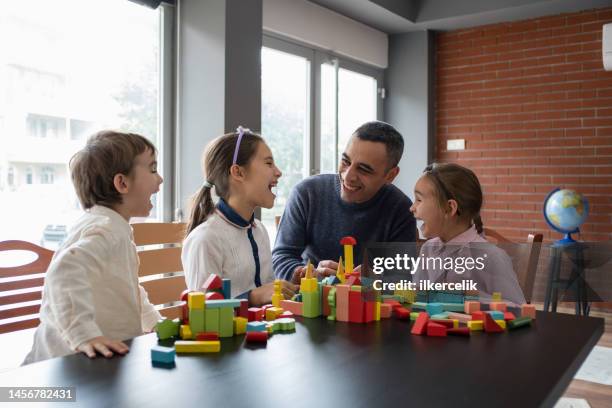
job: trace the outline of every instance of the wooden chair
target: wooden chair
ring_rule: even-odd
[[[0,267],[0,334],[22,330],[38,326],[44,276],[53,256],[54,252],[29,242],[16,240],[0,242],[0,252],[9,251],[27,251],[38,255],[35,260],[25,265],[6,267]]]
[[[531,303],[534,285],[543,238],[543,234],[534,234],[530,233],[527,237],[527,244],[524,248],[525,253],[522,254],[520,263],[516,267],[516,271],[519,284],[525,296],[527,303]],[[513,242],[494,230],[489,228],[484,228],[485,237],[491,242],[499,244],[508,244]]]
[[[141,283],[147,292],[150,300],[159,310],[162,315],[171,319],[181,316],[181,310],[182,302],[179,302],[181,293],[186,287],[181,258],[181,251],[186,225],[182,223],[137,223],[132,225],[134,233],[134,241],[139,248],[138,253],[140,261],[139,274]]]

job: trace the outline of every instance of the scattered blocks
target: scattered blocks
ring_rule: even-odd
[[[443,312],[444,311],[443,306],[441,303],[428,303],[426,307],[427,312],[430,316],[439,314]]]
[[[282,308],[278,307],[270,307],[272,308],[267,308],[265,313],[265,317],[267,321],[271,321],[275,320],[282,314],[284,310]]]
[[[516,318],[515,315],[511,312],[505,312],[504,315],[504,320],[508,321],[517,319]]]
[[[432,315],[431,314],[430,318],[435,319],[444,319],[448,318],[448,313],[450,312],[443,312],[438,314]]]
[[[430,320],[427,324],[427,336],[444,337],[447,335],[447,328],[443,325],[436,323]]]
[[[394,309],[394,314],[395,312],[396,317],[402,320],[406,320],[410,319],[410,311],[407,309],[403,307],[398,307]]]
[[[248,309],[248,320],[249,322],[256,321],[260,321],[264,320],[264,310],[261,308],[252,307]]]
[[[220,341],[216,340],[217,341],[175,341],[175,347],[176,353],[215,353],[220,351]]]
[[[426,331],[429,318],[428,314],[425,312],[420,312],[411,330],[411,333],[417,335],[423,335]]]
[[[501,327],[496,320],[494,320],[492,316],[488,313],[485,313],[484,328],[485,332],[490,333],[500,333],[504,331],[504,328]]]
[[[248,343],[267,343],[268,335],[267,331],[252,331],[246,333],[245,340]]]
[[[151,357],[153,365],[168,366],[174,366],[175,362],[175,349],[171,347],[167,347],[156,345],[151,348]]]
[[[509,321],[507,324],[509,329],[511,330],[516,329],[522,327],[530,326],[533,318],[526,316],[513,320]]]
[[[536,319],[536,310],[535,305],[529,304],[523,304],[521,307],[521,317],[529,317],[532,319]]]
[[[480,331],[484,330],[484,322],[480,320],[472,320],[468,322],[467,321],[467,326],[470,331]]]
[[[171,320],[164,318],[159,320],[155,327],[155,330],[159,340],[165,340],[179,335],[180,327],[180,322],[178,319],[174,320]]]
[[[260,321],[256,321],[254,322],[248,322],[246,328],[246,332],[248,333],[254,331],[258,332],[265,331],[266,329],[266,322]]]
[[[281,331],[291,331],[295,330],[295,319],[291,318],[281,318],[276,321],[277,322],[278,322]]]

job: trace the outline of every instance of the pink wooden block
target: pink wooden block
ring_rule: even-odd
[[[390,318],[392,314],[392,304],[386,303],[382,303],[380,306],[380,317],[383,318]]]
[[[349,322],[349,298],[350,286],[346,285],[336,285],[336,320],[338,321]]]
[[[448,319],[455,319],[462,323],[467,323],[467,322],[472,320],[472,316],[466,314],[454,312],[448,312]]]
[[[504,302],[491,302],[489,306],[490,310],[494,310],[504,312],[506,312],[507,308],[507,304]]]
[[[536,310],[535,305],[529,304],[523,304],[521,307],[521,317],[531,317],[532,319],[536,319]]]
[[[280,307],[286,311],[288,311],[292,313],[297,316],[302,316],[303,304],[303,303],[290,300],[281,300],[280,303]]]
[[[480,302],[476,301],[466,301],[464,304],[464,310],[466,314],[472,314],[473,312],[480,311]]]

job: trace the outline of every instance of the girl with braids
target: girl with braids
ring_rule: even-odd
[[[519,305],[526,302],[512,265],[511,260],[503,250],[487,241],[483,236],[483,227],[480,215],[483,199],[482,191],[478,178],[471,170],[457,164],[434,164],[427,167],[415,186],[415,200],[410,209],[416,219],[422,221],[421,232],[428,240],[421,247],[421,257],[426,258],[453,259],[453,267],[447,267],[431,260],[415,270],[414,281],[429,280],[433,282],[459,282],[472,279],[475,283],[482,299],[490,298],[493,292],[501,292],[503,300]],[[465,262],[470,258],[475,259],[480,258],[480,262]]]
[[[253,306],[270,303],[274,290],[269,237],[263,224],[253,216],[257,207],[272,208],[276,196],[272,191],[282,174],[276,166],[270,149],[262,137],[240,126],[236,133],[229,133],[215,139],[207,145],[203,157],[204,183],[195,195],[182,251],[182,259],[187,287],[191,290],[200,290],[211,273],[232,280],[232,297],[247,298]],[[285,298],[290,299],[295,293],[297,286],[284,280],[281,285]],[[212,198],[212,189],[220,199],[214,204]]]

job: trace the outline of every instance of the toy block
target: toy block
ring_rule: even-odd
[[[274,320],[274,321],[268,323],[268,326],[272,325],[271,326],[273,334],[274,333],[281,331],[281,324],[278,320]]]
[[[480,320],[470,320],[472,321],[467,322],[467,327],[468,327],[470,331],[480,331],[484,330],[484,322]]]
[[[353,323],[364,323],[364,303],[362,299],[362,295],[360,291],[349,290],[349,321]]]
[[[417,318],[420,312],[411,312],[410,315],[410,319],[411,321],[415,321]]]
[[[427,329],[427,325],[429,318],[428,314],[425,312],[420,312],[411,330],[411,334],[420,335],[426,334],[425,333]]]
[[[427,306],[427,303],[423,302],[414,302],[411,306],[412,309],[415,309],[426,310]]]
[[[504,302],[491,302],[489,305],[489,309],[492,310],[504,312],[507,311],[507,304]]]
[[[281,308],[292,313],[297,316],[302,316],[302,310],[303,304],[300,302],[296,302],[292,300],[281,300],[280,305]]]
[[[291,311],[285,310],[287,311],[283,311],[277,318],[277,319],[288,318],[294,318],[295,316]]]
[[[191,308],[189,311],[189,325],[193,334],[195,334],[204,331],[205,313],[205,309],[201,308],[197,309]]]
[[[190,292],[188,295],[188,301],[187,301],[189,310],[190,309],[202,309],[204,308],[205,296],[203,292]]]
[[[487,314],[491,316],[494,320],[503,320],[504,318],[504,313],[500,311],[494,310],[489,310],[491,311],[486,311],[485,314]]]
[[[438,319],[430,318],[429,322],[434,322],[434,323],[442,325],[448,328],[451,328],[456,327],[453,321],[454,320],[446,319]]]
[[[484,316],[485,312],[483,311],[478,311],[471,313],[472,320],[475,320],[484,321]]]
[[[188,294],[193,291],[188,290],[190,289],[186,289],[182,291],[180,297],[180,301],[188,302]]]
[[[430,316],[442,313],[444,311],[441,303],[431,303],[427,304],[426,309],[427,312]]]
[[[222,279],[217,275],[215,274],[211,274],[207,279],[203,285],[202,288],[207,292],[217,290],[221,290],[223,285]]]
[[[265,331],[266,329],[266,322],[258,321],[254,321],[252,322],[248,322],[246,328],[247,333],[253,331]]]
[[[401,303],[394,299],[384,299],[383,297],[383,303],[391,305],[392,308],[401,307],[402,307]]]
[[[504,331],[504,330],[493,318],[489,313],[485,313],[484,328],[485,332],[490,333],[499,333]]]
[[[383,302],[386,300],[395,301],[401,303],[403,299],[401,298],[403,297],[396,295],[392,295],[386,294],[381,296]]]
[[[349,322],[349,300],[350,286],[342,284],[340,285],[336,285],[336,321]]]
[[[205,294],[206,302],[213,300],[223,300],[224,298],[223,294],[219,292],[208,292]]]
[[[501,292],[493,292],[492,295],[491,300],[495,302],[500,302],[502,301],[502,297]]]
[[[207,332],[219,332],[220,309],[212,309],[207,307],[205,310],[204,331]]]
[[[272,307],[266,309],[266,320],[268,321],[272,321],[277,319],[280,314],[282,314],[284,310],[282,308],[278,307]]]
[[[199,341],[210,341],[219,340],[219,334],[215,332],[201,332],[196,335],[196,340]]]
[[[231,297],[231,280],[229,279],[224,279],[226,278],[222,279],[222,293],[224,298],[226,299],[230,299]]]
[[[390,318],[392,314],[392,305],[391,305],[387,303],[381,303],[380,306],[380,313],[381,319],[384,318]]]
[[[436,315],[431,315],[430,318],[435,319],[444,319],[448,318],[448,312],[441,312],[443,313],[434,314]]]
[[[345,272],[344,268],[344,264],[342,256],[339,259],[338,264],[338,268],[336,273],[336,277],[338,278],[341,284],[344,284],[346,280]]]
[[[325,285],[323,286],[322,287],[322,315],[325,316],[329,316],[331,312],[331,310],[329,300],[329,294],[332,288],[332,286]]]
[[[334,275],[332,276],[327,277],[327,283],[325,284],[332,286],[342,283],[338,277]]]
[[[448,318],[457,320],[461,323],[466,323],[471,320],[472,320],[472,316],[466,314],[454,312],[449,312],[447,316]]]
[[[453,327],[455,328],[451,328],[447,329],[447,334],[450,335],[466,336],[470,336],[470,329],[467,327]]]
[[[236,313],[237,316],[242,317],[248,319],[248,310],[249,306],[248,303],[248,299],[240,299],[240,305]]]
[[[397,307],[393,309],[393,311],[396,317],[401,320],[409,320],[410,318],[410,311],[407,309],[403,307]]]
[[[361,286],[361,281],[360,276],[352,274],[347,277],[345,284],[349,285],[350,286]]]
[[[530,326],[532,321],[531,317],[525,316],[509,321],[507,325],[510,330],[511,330],[522,327]]]
[[[376,302],[366,301],[364,303],[364,314],[363,312],[364,319],[364,323],[368,323],[374,321],[375,315],[374,317],[375,313]]]
[[[188,340],[193,338],[193,335],[191,329],[189,325],[181,325],[180,328],[180,338],[184,340]]]
[[[234,335],[238,335],[246,333],[246,329],[248,321],[246,318],[238,316],[237,316],[233,318],[233,333]]]
[[[265,332],[266,331],[269,337],[270,336],[273,334],[273,330],[274,324],[273,326],[272,322],[266,322],[266,328]]]
[[[465,314],[471,314],[477,311],[480,311],[480,302],[476,301],[466,301],[464,304],[464,310]]]
[[[535,305],[529,304],[523,304],[521,307],[521,317],[529,317],[533,319],[536,319],[536,310]]]
[[[301,293],[296,293],[292,298],[291,300],[297,302],[302,302],[302,297]]]
[[[505,330],[507,325],[506,326],[506,321],[504,320],[495,320],[495,321],[501,328]]]
[[[180,354],[185,353],[213,353],[220,352],[220,341],[216,340],[217,341],[175,341],[175,347],[176,353]]]
[[[248,320],[249,322],[254,321],[260,321],[264,320],[265,314],[264,316],[264,311],[262,308],[252,307],[248,309]]]
[[[282,318],[277,320],[280,326],[281,331],[291,331],[295,330],[295,319],[291,318]]]
[[[349,236],[345,236],[340,240],[340,244],[343,245],[344,253],[344,269],[346,273],[352,273],[354,265],[353,264],[353,246],[357,243],[354,237]]]
[[[515,316],[512,312],[508,312],[508,311],[504,313],[504,320],[508,321],[517,319],[516,318]]]
[[[175,362],[175,349],[171,347],[167,347],[156,345],[151,348],[151,359],[153,363],[174,364]]]
[[[301,278],[300,289],[300,293],[306,293],[313,292],[317,291],[318,287],[318,283],[316,278]]]
[[[219,309],[219,336],[223,338],[226,337],[232,337],[234,333],[233,325],[234,313],[233,308],[226,307]]]
[[[412,290],[401,290],[395,289],[394,291],[394,295],[402,297],[402,301],[405,303],[414,303],[416,300],[416,291]]]
[[[247,332],[245,337],[245,341],[248,343],[267,343],[268,335],[267,331],[254,331],[250,332]]]
[[[235,308],[240,307],[240,299],[221,299],[219,300],[211,300],[206,302],[206,307],[207,309],[230,308]]]
[[[171,320],[164,318],[159,320],[155,327],[155,330],[159,340],[165,340],[175,336],[179,336],[180,324],[179,319]]]
[[[447,335],[447,328],[443,325],[429,321],[427,324],[427,336],[444,337]]]
[[[303,299],[302,314],[304,317],[311,318],[319,317],[321,315],[320,306],[320,294],[317,290],[312,292],[306,292],[302,293]]]
[[[182,304],[181,309],[181,322],[184,324],[189,324],[189,309],[186,301]]]
[[[281,282],[278,278],[274,282],[273,286],[274,288],[274,292],[272,296],[272,304],[276,307],[280,307],[280,301],[284,299],[284,296],[282,295]]]
[[[462,303],[442,303],[442,306],[444,311],[458,312],[463,312],[464,310],[464,304]]]
[[[375,301],[374,312],[374,321],[380,321],[381,317],[381,302],[377,301],[376,303]]]

